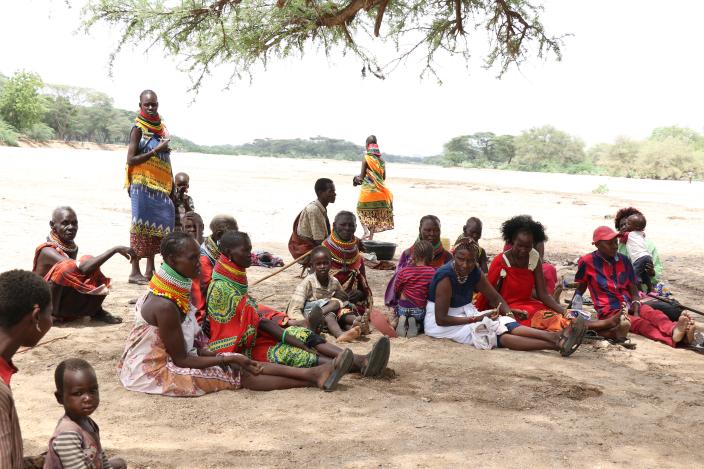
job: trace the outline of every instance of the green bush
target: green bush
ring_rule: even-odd
[[[17,146],[17,141],[19,134],[15,129],[15,128],[1,119],[0,120],[0,144],[4,145],[13,146]]]
[[[53,139],[55,135],[54,129],[45,124],[40,122],[33,125],[30,129],[25,132],[25,135],[31,139],[36,141],[43,142]]]

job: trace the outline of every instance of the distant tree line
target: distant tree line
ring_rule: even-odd
[[[441,156],[429,158],[427,162],[450,166],[507,169],[541,172],[556,172],[578,174],[600,174],[640,178],[663,179],[677,179],[700,178],[704,177],[704,135],[691,129],[678,127],[664,127],[655,129],[649,137],[643,140],[618,138],[612,144],[602,143],[586,149],[583,140],[550,126],[544,126],[527,130],[516,136],[508,135],[496,135],[490,132],[483,132],[455,137],[446,143]]]
[[[445,144],[441,156],[422,158],[384,154],[386,161],[468,167],[510,169],[526,171],[596,174],[643,178],[668,179],[702,178],[704,174],[704,135],[692,129],[677,127],[656,128],[644,141],[620,138],[609,144],[599,144],[587,149],[581,139],[550,126],[529,129],[515,136],[482,132],[455,137]],[[0,75],[0,144],[15,145],[21,135],[37,141],[58,140],[126,144],[136,112],[114,108],[112,99],[106,94],[87,88],[45,84],[37,74],[19,72],[10,78]],[[178,150],[204,153],[299,158],[325,158],[345,160],[359,160],[364,148],[351,142],[322,136],[306,139],[258,139],[244,145],[200,145],[186,139],[172,136],[172,146]]]

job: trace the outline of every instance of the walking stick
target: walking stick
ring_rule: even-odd
[[[652,293],[648,293],[647,296],[651,297],[670,304],[676,306],[678,306],[684,309],[698,314],[704,316],[704,312],[684,305],[677,301],[678,300],[671,299],[657,295]]]
[[[277,275],[292,266],[297,263],[304,258],[309,255],[312,250],[313,249],[309,250],[309,251],[282,267],[278,270],[254,282],[251,286],[254,286],[272,277]]]

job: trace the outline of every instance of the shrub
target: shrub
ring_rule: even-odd
[[[50,140],[54,138],[55,134],[54,130],[46,124],[39,122],[41,123],[35,123],[30,129],[25,132],[25,135],[31,139],[36,141],[43,142]]]
[[[15,128],[1,119],[0,120],[0,144],[4,145],[13,146],[17,146],[17,140],[19,135]]]

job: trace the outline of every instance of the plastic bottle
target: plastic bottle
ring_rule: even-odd
[[[582,295],[578,293],[575,293],[574,297],[573,297],[571,305],[571,309],[582,311],[583,309],[583,304],[584,304]]]

